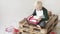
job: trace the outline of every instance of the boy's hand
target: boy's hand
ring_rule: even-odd
[[[39,22],[42,18],[39,18],[38,21]]]

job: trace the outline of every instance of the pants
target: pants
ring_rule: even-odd
[[[46,25],[46,22],[44,21],[40,21],[38,25],[40,25],[43,29]]]

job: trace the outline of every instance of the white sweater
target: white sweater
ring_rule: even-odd
[[[45,18],[43,14],[43,10],[38,10],[40,11],[36,10],[36,13],[37,15],[33,17],[37,19],[41,17],[41,18]]]

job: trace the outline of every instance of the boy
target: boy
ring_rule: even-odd
[[[37,1],[35,4],[35,9],[32,15],[33,17],[37,19],[38,17],[38,20],[39,24],[38,22],[37,27],[41,27],[44,28],[46,24],[45,21],[49,19],[49,18],[48,14],[47,9],[42,6],[42,2],[41,1]]]

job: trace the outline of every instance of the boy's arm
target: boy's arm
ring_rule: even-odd
[[[28,17],[36,15],[36,8],[33,13],[27,17],[28,19]]]
[[[45,18],[40,17],[38,21],[41,20],[41,21],[45,21],[49,19],[48,13],[47,9],[43,7],[43,10]]]
[[[45,18],[42,18],[43,21],[45,21],[49,19],[48,12],[46,8],[43,8]]]
[[[35,9],[32,15],[34,15],[32,16],[36,15],[36,9]]]

